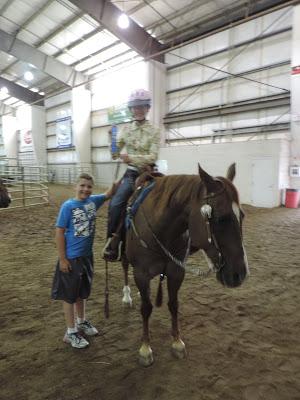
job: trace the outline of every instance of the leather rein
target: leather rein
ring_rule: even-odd
[[[200,211],[205,221],[207,232],[208,242],[213,244],[216,249],[218,253],[218,263],[217,267],[209,268],[209,270],[205,272],[199,270],[199,275],[203,277],[207,277],[211,272],[218,272],[224,267],[225,263],[219,246],[215,236],[212,231],[211,227],[212,207],[208,201],[220,195],[225,191],[225,187],[223,182],[217,178],[214,179],[221,183],[222,187],[219,191],[212,193],[207,194],[204,198],[207,202],[201,206]],[[188,238],[187,247],[183,261],[174,256],[164,245],[157,236],[153,230],[150,224],[148,219],[145,214],[143,208],[143,203],[140,207],[144,218],[150,231],[152,236],[166,257],[180,267],[185,268],[187,259],[189,255],[191,240],[188,230]],[[147,249],[151,249],[147,243],[143,240],[138,231],[136,227],[134,222],[134,218],[130,212],[130,207],[127,209],[132,229],[139,241],[142,246]]]

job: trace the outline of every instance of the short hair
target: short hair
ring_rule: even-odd
[[[87,173],[82,173],[78,176],[77,180],[77,184],[81,179],[85,179],[88,180],[92,182],[92,184],[94,184],[94,180],[93,176]]]

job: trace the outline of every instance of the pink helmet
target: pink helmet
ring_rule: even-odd
[[[128,107],[141,106],[151,106],[151,96],[149,91],[147,90],[141,89],[137,89],[133,91],[132,91],[129,97],[128,102]]]

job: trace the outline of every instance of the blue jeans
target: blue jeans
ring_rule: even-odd
[[[126,211],[127,202],[134,190],[134,185],[135,181],[139,174],[138,172],[133,170],[127,169],[118,188],[116,192],[112,198],[109,205],[108,215],[108,219],[107,236],[110,237],[118,230],[119,231],[121,226],[124,226],[124,222]]]

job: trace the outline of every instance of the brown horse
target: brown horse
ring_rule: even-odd
[[[123,265],[127,279],[128,262],[133,266],[134,279],[141,297],[141,311],[143,322],[143,330],[142,345],[139,351],[139,360],[144,367],[153,364],[153,357],[150,345],[149,330],[149,319],[153,308],[150,298],[150,282],[152,278],[158,275],[167,277],[168,297],[168,306],[172,319],[172,334],[173,338],[172,351],[177,358],[182,358],[186,355],[184,342],[181,340],[178,323],[178,292],[185,276],[185,262],[188,255],[198,250],[202,249],[218,281],[223,285],[229,287],[236,287],[242,284],[248,272],[247,260],[242,238],[242,225],[243,213],[240,207],[238,193],[232,182],[235,175],[235,163],[229,167],[226,178],[220,177],[214,178],[208,174],[199,166],[199,175],[174,175],[157,178],[154,187],[142,203],[131,221],[131,225],[126,236],[126,254],[128,261],[123,260]],[[160,283],[155,305],[161,305],[162,299],[162,292]],[[129,289],[127,280],[124,287]]]
[[[9,205],[11,201],[10,195],[9,195],[6,187],[2,179],[0,179],[0,208],[7,208]]]

